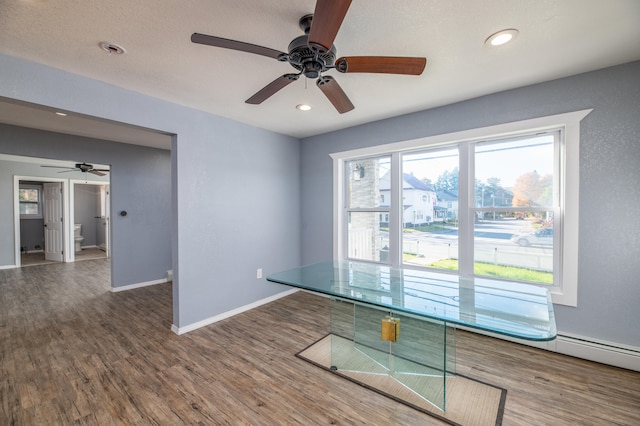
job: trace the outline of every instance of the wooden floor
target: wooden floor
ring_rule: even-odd
[[[21,253],[21,266],[29,266],[51,264],[58,262],[45,259],[45,253],[41,251],[42,252]],[[106,252],[96,247],[91,247],[87,248],[83,248],[80,252],[75,252],[75,261],[92,260],[106,258],[107,256]]]
[[[0,425],[82,424],[95,425],[173,425],[186,424],[219,425],[342,424],[347,425],[440,424],[437,420],[334,375],[297,358],[293,355],[327,333],[328,300],[302,292],[178,337],[171,330],[171,283],[116,293],[109,292],[109,259],[73,263],[46,265],[0,271]],[[640,425],[640,373],[592,363],[460,331],[458,335],[458,372],[508,389],[503,425]]]

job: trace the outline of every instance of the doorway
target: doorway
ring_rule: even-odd
[[[84,260],[110,257],[110,187],[109,182],[102,181],[80,180],[71,179],[70,184],[70,218],[71,233],[69,234],[70,242],[70,260]]]
[[[96,181],[85,179],[65,179],[36,176],[14,176],[15,260],[16,267],[62,262],[97,259],[110,257],[110,181]]]
[[[29,176],[14,176],[15,258],[16,266],[22,266],[23,259],[33,263],[45,263],[69,261],[68,252],[65,248],[67,244],[68,226],[68,204],[64,201],[68,199],[68,182],[64,179]]]

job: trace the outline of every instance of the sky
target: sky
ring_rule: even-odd
[[[476,164],[475,168],[476,178],[485,184],[489,178],[496,177],[500,179],[501,186],[508,188],[513,187],[518,177],[525,173],[537,171],[540,176],[553,173],[554,156],[553,143],[553,135],[547,134],[531,138],[505,142],[480,144],[476,144]],[[443,172],[452,170],[458,166],[458,158],[457,149],[446,149],[448,150],[429,151],[419,154],[407,154],[403,156],[403,173],[413,173],[418,179],[429,178],[433,184]]]

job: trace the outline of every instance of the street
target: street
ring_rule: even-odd
[[[552,271],[553,262],[552,258],[553,252],[552,246],[534,246],[522,247],[510,240],[514,234],[523,234],[533,231],[529,221],[510,219],[492,221],[487,220],[476,223],[474,233],[475,251],[475,261],[523,267],[546,271]],[[458,234],[457,229],[453,228],[449,230],[432,232],[403,232],[403,252],[409,254],[416,254],[416,258],[404,262],[419,265],[427,265],[438,260],[458,257]],[[383,246],[389,242],[383,241]]]

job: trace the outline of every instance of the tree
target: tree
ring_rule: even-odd
[[[547,174],[540,179],[540,184],[542,188],[542,191],[539,198],[540,205],[546,205],[550,206],[553,205],[553,175]]]
[[[552,205],[553,187],[553,177],[549,175],[542,177],[535,171],[526,173],[517,178],[513,191],[513,207],[523,206],[526,207],[548,205]]]
[[[456,167],[450,171],[444,171],[438,178],[434,186],[436,191],[458,191],[458,179],[459,169],[460,168]]]
[[[496,206],[503,204],[500,200],[504,200],[505,189],[500,184],[500,178],[492,177],[487,179],[486,184],[476,178],[475,190],[477,202],[479,206],[484,207],[495,205]]]
[[[487,185],[493,192],[494,193],[498,192],[498,189],[501,189],[500,180],[501,179],[496,177],[492,177],[487,179]]]

